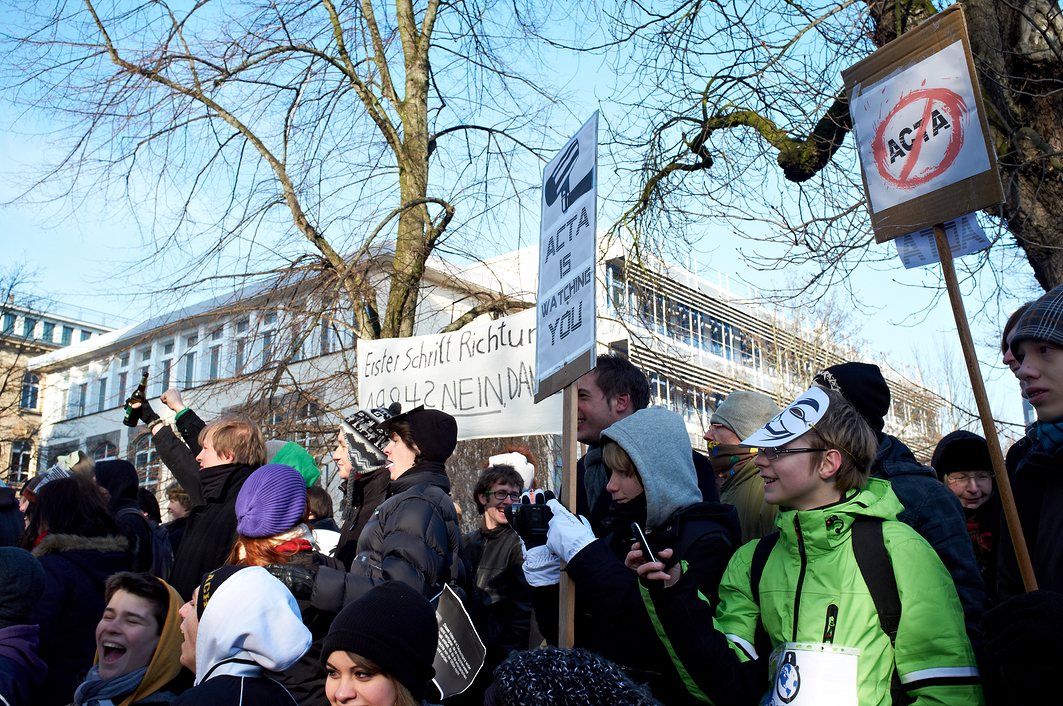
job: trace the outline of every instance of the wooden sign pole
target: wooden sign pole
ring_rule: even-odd
[[[933,228],[938,252],[964,356],[993,466],[997,490],[1000,497],[1019,568],[1027,592],[1037,590],[1037,583],[1019,519],[1009,478],[1005,467],[1002,453],[979,366],[954,267],[951,250],[943,224],[935,224]]]
[[[562,496],[566,505],[571,512],[576,513],[577,481],[577,441],[576,437],[577,417],[577,394],[575,382],[564,387],[563,400],[562,454],[563,463],[562,470]],[[566,572],[562,571],[560,585],[560,601],[558,643],[561,648],[572,648],[574,643],[575,589],[574,584]]]

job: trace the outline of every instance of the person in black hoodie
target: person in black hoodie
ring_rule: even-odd
[[[655,697],[670,705],[704,703],[705,698],[684,680],[685,669],[661,641],[635,572],[624,563],[636,540],[631,523],[638,523],[653,549],[674,548],[671,563],[682,561],[696,581],[700,593],[715,606],[718,602],[718,586],[728,562],[741,541],[741,527],[733,506],[702,501],[685,421],[676,413],[658,406],[637,411],[602,431],[602,459],[611,474],[605,488],[613,500],[603,522],[605,532],[596,539],[586,519],[582,524],[556,500],[548,500],[552,513],[545,545],[537,548],[534,537],[524,537],[524,521],[516,519],[513,524],[529,548],[523,569],[532,587],[538,625],[551,643],[556,644],[558,563],[563,560],[576,588],[576,643],[617,663],[636,681],[648,684]],[[532,505],[513,506],[514,518],[523,515]]]
[[[266,457],[265,440],[258,426],[244,415],[228,414],[201,428],[196,437],[198,451],[195,457],[198,469],[188,463],[190,448],[185,446],[165,424],[154,433],[154,440],[162,458],[186,492],[193,504],[174,563],[169,583],[187,600],[204,574],[224,564],[235,540],[237,523],[235,509],[237,496],[244,483],[255,469],[265,464]],[[177,423],[194,424],[198,419],[190,410]]]
[[[151,572],[153,564],[153,549],[151,529],[146,518],[141,514],[138,501],[138,476],[135,467],[127,461],[117,459],[100,461],[95,464],[95,476],[97,484],[104,489],[109,497],[108,506],[124,536],[128,539],[133,562],[133,572]]]
[[[108,509],[102,492],[96,484],[80,475],[53,481],[41,489],[37,504],[42,535],[32,554],[38,558],[45,574],[44,590],[28,621],[40,625],[40,657],[49,667],[48,678],[34,703],[42,706],[63,706],[71,702],[75,688],[92,664],[96,648],[95,629],[105,607],[105,582],[111,575],[132,568],[128,543]]]
[[[318,569],[312,595],[312,604],[319,609],[336,612],[378,584],[393,580],[403,581],[429,599],[435,598],[446,584],[464,579],[460,555],[461,534],[457,516],[450,494],[450,483],[444,464],[454,450],[457,440],[457,424],[453,417],[440,411],[419,407],[383,422],[383,427],[391,439],[383,451],[388,461],[386,467],[391,479],[387,489],[387,497],[365,526],[358,543],[358,553],[347,574],[327,567]]]

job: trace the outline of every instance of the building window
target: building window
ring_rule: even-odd
[[[266,367],[269,363],[272,357],[273,339],[274,333],[271,331],[267,331],[263,333],[262,339],[261,358],[261,363],[260,367]]]
[[[66,346],[72,344],[73,331],[73,327],[69,326],[63,326],[62,331],[61,341],[61,345]]]
[[[127,372],[120,372],[118,375],[117,405],[123,405],[126,399],[127,393]]]
[[[174,340],[170,340],[163,343],[163,355],[172,355],[174,348]]]
[[[209,358],[209,379],[214,380],[218,379],[220,375],[220,368],[221,346],[215,346],[210,349]]]
[[[184,370],[182,388],[186,389],[193,386],[195,378],[196,351],[189,351],[185,354],[184,363]]]
[[[18,488],[29,479],[33,446],[31,441],[27,439],[13,441],[11,449],[11,455],[7,478],[8,485]]]
[[[39,388],[40,380],[37,374],[27,372],[23,376],[21,391],[20,405],[20,409],[36,410],[38,407]]]
[[[119,367],[127,367],[129,363],[130,359],[130,354],[127,350],[119,355]]]
[[[246,333],[249,328],[249,319],[250,318],[246,317],[237,321],[236,328],[237,333]]]
[[[163,367],[162,379],[161,383],[163,391],[170,389],[170,384],[172,364],[172,359],[166,359],[162,361]]]
[[[37,320],[32,318],[26,317],[23,322],[23,336],[27,338],[32,338],[37,324]]]
[[[156,452],[151,433],[146,433],[135,441],[134,452],[134,465],[137,470],[140,481],[140,486],[153,491],[159,484],[161,477],[161,462]]]
[[[81,330],[80,335],[80,341],[84,341],[88,340],[91,336],[93,332],[86,330]]]
[[[116,459],[118,456],[118,448],[115,444],[108,441],[104,441],[96,446],[92,451],[91,454],[94,461],[98,461]]]
[[[140,349],[139,354],[139,360],[143,362],[149,360],[151,355],[151,350],[150,346],[146,348]]]
[[[107,407],[107,378],[103,377],[98,380],[97,403],[97,412],[103,412]]]
[[[13,334],[15,328],[16,316],[14,313],[4,313],[3,318],[3,334]]]
[[[72,385],[69,391],[68,408],[68,417],[72,418],[84,415],[86,410],[86,401],[88,390],[88,382]]]
[[[223,333],[223,327],[218,327],[211,332],[211,340],[221,340]]]
[[[328,323],[322,323],[320,334],[320,347],[321,355],[325,355],[329,353],[331,349],[331,338]]]
[[[246,349],[246,339],[241,339],[236,341],[235,352],[235,367],[234,372],[238,375],[243,373],[245,361]]]
[[[55,325],[53,322],[44,322],[42,329],[42,340],[49,343],[53,342]]]

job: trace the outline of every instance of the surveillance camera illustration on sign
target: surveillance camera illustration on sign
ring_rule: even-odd
[[[570,180],[573,170],[578,162],[580,152],[578,140],[574,140],[567,148],[545,184],[545,190],[544,197],[548,206],[552,206],[561,197],[561,208],[563,213],[582,196],[590,191],[593,185],[593,165],[574,187],[570,186]]]

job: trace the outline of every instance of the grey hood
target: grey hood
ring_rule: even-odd
[[[649,407],[635,412],[602,431],[603,443],[607,439],[616,442],[631,458],[641,478],[647,502],[647,532],[666,522],[677,510],[703,501],[697,482],[690,440],[684,421],[677,413],[662,407]]]

